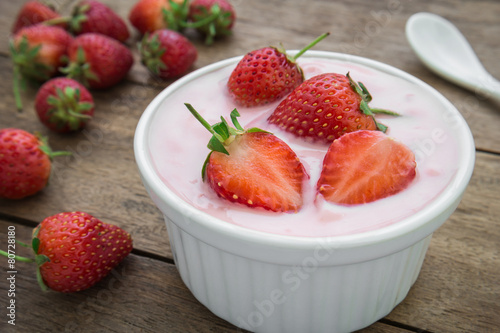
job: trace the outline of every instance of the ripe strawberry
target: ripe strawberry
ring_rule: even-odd
[[[40,120],[43,124],[52,130],[61,133],[73,131],[83,128],[92,117],[94,113],[94,102],[92,96],[86,88],[78,82],[68,78],[60,77],[49,80],[40,87],[35,98],[35,109]]]
[[[162,29],[154,32],[150,35],[146,33],[139,47],[142,63],[154,74],[163,78],[170,78],[179,76],[185,73],[193,64],[197,57],[197,51],[195,47],[186,37],[175,31],[167,29]]]
[[[129,16],[129,20],[131,23],[141,34],[167,28],[171,30],[179,30],[187,19],[188,9],[187,0],[139,0],[130,11]]]
[[[51,165],[51,158],[68,153],[64,152],[52,152],[48,146],[45,140],[20,129],[10,128],[0,129],[0,198],[13,199],[21,199],[34,194],[43,189],[47,184],[50,175]]]
[[[235,108],[231,114],[231,118],[235,128],[230,127],[224,118],[221,122],[211,126],[197,113],[191,105],[185,104],[191,113],[214,135],[207,146],[211,151],[203,167],[202,175],[217,195],[229,201],[243,204],[250,207],[258,207],[277,212],[297,212],[303,204],[302,193],[303,183],[308,176],[301,162],[293,150],[283,141],[272,134],[255,128],[244,130],[236,119],[239,115]]]
[[[105,223],[85,212],[75,211],[77,212],[64,212],[45,218],[33,231],[32,247],[35,254],[35,260],[21,257],[22,261],[36,262],[38,267],[37,280],[44,291],[47,287],[55,291],[67,293],[82,291],[93,286],[101,280],[131,252],[133,244],[130,234],[116,226]],[[4,250],[0,253],[5,255]]]
[[[108,88],[116,84],[126,76],[133,63],[133,57],[131,51],[121,43],[114,39],[98,33],[86,33],[76,37],[69,46],[68,51],[68,55],[70,63],[62,71],[70,78],[72,78],[93,89],[103,89]]]
[[[302,70],[296,63],[297,58],[324,38],[330,34],[326,32],[293,57],[286,54],[285,50],[272,47],[267,47],[250,52],[241,59],[231,74],[227,83],[230,96],[240,105],[248,107],[261,105],[276,101],[284,97],[303,82],[304,78]]]
[[[67,17],[61,17],[45,22],[45,24],[52,24],[63,23],[67,24],[69,29],[73,34],[78,35],[91,32],[102,34],[115,39],[121,42],[125,42],[130,36],[127,26],[122,18],[108,6],[98,1],[92,0],[82,0],[73,9],[72,15]]]
[[[328,201],[339,204],[351,205],[372,202],[395,194],[407,188],[416,176],[416,167],[415,156],[407,146],[379,131],[361,130],[346,134],[334,141],[329,148],[323,162],[323,168],[317,184],[317,191]]]
[[[189,12],[188,16],[191,22],[188,26],[193,27],[206,36],[205,44],[212,44],[215,37],[230,35],[236,19],[235,10],[229,2],[225,0],[193,0],[189,6]]]
[[[359,130],[377,130],[386,131],[388,127],[376,122],[374,116],[375,112],[393,115],[398,114],[386,110],[369,108],[368,104],[371,100],[371,96],[362,83],[357,84],[350,78],[349,73],[345,75],[333,73],[325,73],[313,77],[305,81],[283,100],[268,119],[270,123],[278,125],[282,129],[298,136],[328,143],[346,133]]]
[[[59,14],[50,7],[38,1],[27,1],[21,8],[17,16],[12,28],[12,33],[14,34],[18,32],[21,28],[33,25],[59,17]]]
[[[44,81],[58,73],[58,68],[63,65],[72,37],[64,29],[54,26],[46,26],[42,24],[39,24],[23,28],[16,33],[10,43],[10,50],[12,59],[14,66],[14,92],[17,108],[22,110],[22,103],[20,97],[19,86],[25,84],[26,79],[31,79],[39,81]]]

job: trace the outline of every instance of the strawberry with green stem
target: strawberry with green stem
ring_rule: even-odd
[[[93,117],[94,111],[94,102],[91,94],[85,87],[78,82],[70,78],[58,77],[50,80],[43,84],[38,91],[35,98],[35,110],[41,122],[46,126],[55,132],[64,133],[78,130],[84,127],[89,120]]]
[[[21,199],[35,194],[43,189],[48,183],[51,170],[51,160],[57,156],[68,155],[71,153],[62,151],[54,152],[50,149],[46,138],[34,135],[23,130],[15,128],[6,128],[0,130],[0,198],[13,199]]]
[[[345,75],[334,73],[324,73],[315,76],[305,81],[282,100],[268,119],[269,123],[277,125],[281,129],[306,139],[328,143],[346,133],[359,130],[379,130],[386,133],[387,127],[376,121],[375,114],[385,114],[397,117],[397,113],[387,110],[369,107],[368,103],[373,99],[371,95],[363,84],[355,82],[349,74]]]
[[[110,37],[97,33],[86,33],[76,37],[70,44],[68,48],[68,54],[69,64],[60,70],[68,77],[76,80],[88,87],[92,89],[105,89],[114,86],[126,76],[133,64],[133,57],[131,52],[125,45]]]
[[[43,291],[50,289],[59,292],[68,293],[81,291],[93,286],[100,281],[132,251],[133,243],[130,234],[117,226],[103,222],[88,213],[77,211],[75,212],[64,212],[45,218],[34,230],[31,244],[34,254],[34,259],[18,256],[14,259],[24,262],[35,262],[37,266],[37,279]],[[6,252],[0,250],[0,255],[9,256]],[[28,246],[19,242],[21,245]]]
[[[68,51],[69,46],[73,38],[62,28],[55,26],[46,26],[42,24],[37,24],[19,30],[13,37],[10,43],[10,51],[13,63],[14,72],[13,87],[17,110],[22,110],[22,103],[20,93],[20,89],[25,87],[28,80],[41,81],[45,81],[57,74],[59,69],[63,64]]]
[[[69,16],[55,18],[44,22],[45,25],[63,24],[67,25],[69,31],[76,35],[80,35],[89,32],[100,33],[115,39],[121,42],[125,42],[130,36],[128,29],[123,19],[114,11],[111,8],[99,1],[93,0],[83,0],[74,6],[72,14]]]
[[[282,140],[270,133],[257,128],[243,129],[236,118],[240,115],[235,108],[230,115],[234,127],[231,127],[225,119],[221,116],[221,122],[211,126],[190,104],[184,104],[193,115],[212,135],[207,147],[211,150],[205,161],[202,170],[202,177],[218,196],[229,201],[242,204],[253,208],[257,207],[276,212],[297,212],[303,205],[303,185],[308,176],[300,160],[293,150]]]
[[[276,101],[284,97],[291,92],[304,81],[304,75],[302,69],[296,62],[298,58],[311,48],[329,35],[329,33],[324,33],[307,46],[293,56],[288,55],[283,48],[267,47],[250,52],[243,57],[232,72],[227,83],[227,87],[230,95],[238,105],[249,107],[262,105]]]
[[[181,34],[175,31],[167,29],[162,29],[154,32],[150,35],[147,32],[139,45],[139,51],[141,55],[141,62],[148,68],[151,73],[162,78],[170,78],[177,77],[187,72],[187,71],[197,59],[197,50],[193,44],[185,37]]]

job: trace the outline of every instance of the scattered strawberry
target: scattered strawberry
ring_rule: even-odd
[[[308,176],[301,162],[293,150],[283,141],[272,134],[256,128],[244,130],[236,119],[239,115],[235,108],[231,114],[231,118],[235,128],[230,127],[224,117],[221,122],[211,126],[197,113],[191,105],[185,104],[191,113],[214,135],[207,146],[211,151],[205,162],[202,173],[203,177],[218,196],[230,201],[240,203],[250,207],[258,207],[277,212],[297,212],[303,204],[302,193],[303,183]]]
[[[66,293],[84,290],[94,285],[102,279],[132,251],[132,239],[129,233],[116,226],[102,222],[89,214],[82,212],[64,212],[44,219],[35,230],[34,239],[38,238],[38,246],[33,246],[36,256],[43,259],[38,259],[40,274],[45,285],[53,290]]]
[[[371,100],[371,96],[362,83],[357,84],[350,78],[349,73],[345,75],[333,73],[325,73],[313,77],[305,81],[280,103],[268,120],[270,123],[278,125],[281,129],[292,133],[297,136],[325,142],[330,142],[346,133],[359,130],[377,130],[386,131],[388,127],[376,122],[374,116],[375,112],[393,115],[398,114],[386,110],[369,108],[368,104]]]
[[[70,63],[62,71],[70,78],[72,78],[93,89],[104,89],[115,85],[125,77],[133,64],[133,57],[131,51],[121,43],[114,39],[98,33],[86,33],[76,37],[69,46],[68,51],[68,55]]]
[[[55,26],[46,26],[42,24],[37,24],[19,30],[13,37],[10,44],[10,50],[14,68],[14,92],[17,109],[22,110],[22,104],[20,94],[20,86],[24,86],[27,79],[42,81],[46,80],[58,73],[58,68],[64,64],[64,59],[67,54],[68,48],[73,38],[62,28]]]
[[[228,90],[235,102],[243,106],[251,107],[266,104],[280,99],[287,95],[304,81],[303,71],[296,63],[297,58],[324,38],[330,34],[326,33],[319,37],[293,57],[286,54],[285,50],[272,47],[267,47],[250,52],[243,57],[231,74],[227,83]]]
[[[69,154],[65,152],[52,152],[48,146],[46,140],[38,137],[23,130],[12,128],[0,129],[0,198],[13,199],[21,199],[33,195],[43,189],[47,184],[50,174],[52,157]]]
[[[50,80],[43,84],[38,91],[35,100],[35,109],[40,120],[43,124],[52,130],[61,133],[79,130],[84,127],[94,114],[94,102],[92,96],[86,88],[78,82],[72,79],[62,77],[58,77]]]
[[[78,211],[76,212],[63,212],[46,218],[34,229],[31,246],[35,255],[35,259],[15,256],[17,260],[27,262],[36,262],[38,267],[37,279],[44,292],[48,288],[58,292],[68,293],[81,291],[92,287],[110,273],[110,271],[126,258],[132,250],[133,244],[130,234],[117,226],[105,223],[87,213]],[[0,250],[0,254],[7,256],[6,252]]]
[[[46,21],[60,17],[59,14],[52,8],[38,1],[27,1],[21,8],[17,16],[12,28],[12,33],[15,34],[22,28],[37,24]]]
[[[72,15],[67,17],[61,17],[45,22],[45,24],[52,24],[65,23],[73,34],[78,35],[91,32],[100,33],[115,39],[121,42],[125,42],[130,36],[128,29],[123,19],[107,5],[95,0],[83,0],[76,5],[73,9]]]
[[[235,11],[230,3],[225,0],[193,0],[189,6],[189,14],[188,16],[191,22],[188,26],[195,28],[200,32],[206,36],[205,44],[212,44],[215,37],[230,35],[236,19]]]
[[[412,182],[416,175],[416,167],[415,156],[407,146],[379,131],[362,130],[345,134],[330,145],[323,162],[323,168],[317,184],[317,191],[328,201],[339,204],[351,205],[372,202],[395,194],[405,189]]]
[[[142,63],[154,74],[163,78],[170,78],[179,76],[185,73],[193,64],[197,57],[197,51],[195,47],[186,37],[175,31],[167,29],[162,29],[154,32],[150,35],[146,33],[139,47]]]
[[[130,11],[129,16],[129,20],[131,23],[141,34],[167,28],[171,30],[179,30],[181,27],[181,22],[186,22],[188,13],[187,0],[139,0]]]

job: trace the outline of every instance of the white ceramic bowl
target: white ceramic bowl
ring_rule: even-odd
[[[418,275],[433,232],[444,223],[457,207],[473,171],[475,151],[472,135],[466,123],[454,106],[434,89],[412,76],[393,67],[371,60],[349,55],[317,51],[310,51],[303,56],[347,61],[390,74],[418,85],[438,100],[442,108],[435,112],[447,112],[453,118],[454,130],[458,132],[459,169],[444,191],[422,209],[401,221],[369,232],[333,237],[293,237],[251,230],[218,219],[198,210],[178,196],[162,181],[153,164],[149,147],[151,127],[156,113],[163,111],[162,102],[177,90],[200,77],[225,66],[235,66],[240,58],[231,58],[200,69],[178,80],[164,90],[152,101],[143,114],[137,127],[134,145],[137,164],[144,184],[154,202],[164,215],[175,263],[184,282],[198,300],[218,316],[239,327],[257,332],[347,332],[363,328],[385,316],[404,299]]]

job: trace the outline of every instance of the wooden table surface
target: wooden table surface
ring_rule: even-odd
[[[0,258],[2,277],[0,281],[0,332],[199,332],[236,332],[237,328],[214,315],[196,300],[181,281],[174,263],[165,226],[160,212],[149,198],[140,180],[133,154],[134,131],[141,114],[152,98],[172,82],[155,79],[140,64],[136,48],[137,32],[127,43],[135,55],[135,64],[124,81],[113,89],[93,92],[97,107],[95,118],[84,131],[69,136],[50,133],[36,118],[33,107],[36,88],[31,86],[23,95],[24,113],[16,112],[11,86],[12,66],[8,51],[9,32],[21,2],[1,0],[0,5],[0,105],[0,128],[15,127],[48,135],[53,149],[73,151],[72,157],[61,157],[55,160],[50,185],[37,195],[18,201],[0,200],[0,248],[6,248],[8,226],[15,226],[17,240],[28,240],[33,227],[46,217],[62,211],[81,210],[128,230],[134,239],[134,251],[110,275],[93,288],[76,294],[43,293],[37,285],[34,266],[17,262],[16,291],[16,326],[7,324],[8,285],[6,281],[7,261]],[[434,235],[418,280],[404,301],[387,316],[360,332],[498,332],[500,328],[500,106],[437,77],[421,64],[406,41],[404,30],[406,21],[414,13],[424,11],[437,13],[453,21],[468,39],[487,69],[500,79],[500,2],[492,0],[391,0],[381,1],[359,0],[334,1],[270,0],[232,0],[238,16],[233,36],[206,47],[195,35],[191,35],[200,55],[193,69],[265,46],[283,42],[287,49],[298,49],[325,31],[333,33],[315,49],[354,54],[383,62],[408,72],[433,86],[452,102],[464,116],[474,135],[476,147],[476,164],[472,180],[458,209]],[[135,0],[106,1],[108,5],[126,19]],[[62,12],[68,12],[73,3],[67,0],[55,1]],[[30,255],[28,251],[18,250],[19,254]]]

